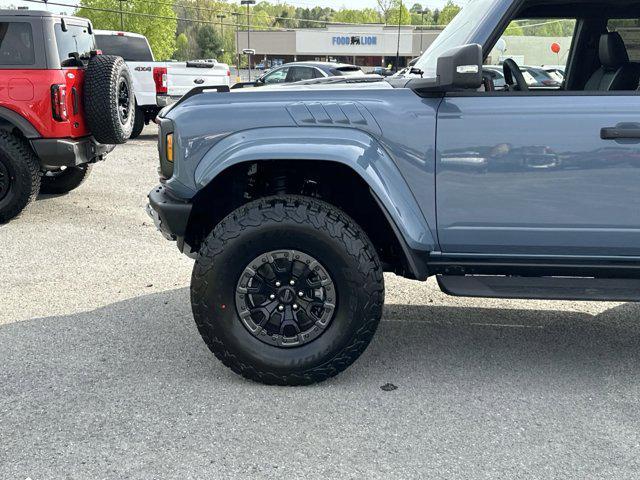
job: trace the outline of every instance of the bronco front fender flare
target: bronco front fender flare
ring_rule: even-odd
[[[435,236],[423,215],[408,185],[396,165],[388,154],[372,136],[360,130],[336,127],[279,127],[253,129],[235,133],[216,143],[204,156],[195,172],[195,183],[199,189],[204,187],[225,170],[239,163],[280,160],[308,160],[337,162],[349,166],[367,183],[394,224],[394,229],[403,237],[398,240],[412,250],[426,252],[436,250]]]

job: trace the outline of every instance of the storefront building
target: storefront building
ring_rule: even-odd
[[[420,55],[435,39],[441,30],[436,29],[422,29],[411,26],[402,26],[398,35],[398,27],[375,24],[350,25],[330,25],[325,28],[276,31],[250,31],[250,39],[245,31],[237,32],[238,52],[248,48],[248,40],[251,48],[256,52],[252,61],[253,65],[261,64],[266,66],[294,61],[334,61],[355,64],[361,66],[370,67],[394,65],[398,49],[402,68],[412,59]]]

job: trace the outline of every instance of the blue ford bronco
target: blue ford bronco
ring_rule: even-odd
[[[435,275],[442,290],[451,295],[509,298],[639,301],[640,295],[640,0],[471,0],[404,77],[331,78],[272,88],[228,90],[196,89],[160,114],[159,145],[161,184],[149,194],[149,211],[162,233],[195,259],[191,291],[193,313],[200,333],[211,350],[227,367],[248,378],[270,384],[299,385],[322,381],[347,368],[367,348],[381,317],[384,300],[384,271],[421,281]],[[562,45],[563,83],[556,88],[530,86],[520,62],[540,63],[553,41]],[[489,65],[501,65],[505,81],[498,88],[487,71]]]

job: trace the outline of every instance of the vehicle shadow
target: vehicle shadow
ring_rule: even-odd
[[[201,341],[191,318],[188,288],[133,298],[84,313],[19,322],[0,327],[0,435],[6,462],[0,462],[0,478],[58,478],[113,478],[184,478],[183,473],[195,468],[213,478],[232,478],[226,473],[268,470],[278,479],[283,470],[322,465],[322,476],[304,475],[308,478],[343,478],[345,462],[358,466],[362,478],[423,478],[426,468],[438,478],[519,478],[519,468],[544,471],[551,461],[566,474],[580,472],[582,477],[632,478],[637,471],[638,383],[640,368],[640,308],[625,304],[596,316],[565,311],[388,305],[372,345],[351,368],[323,384],[299,388],[266,387],[240,378],[218,362]],[[603,449],[620,459],[615,465],[600,460]],[[451,462],[470,467],[452,474]]]
[[[364,369],[386,365],[406,368],[402,376],[408,380],[413,375],[431,375],[447,377],[458,376],[466,380],[483,381],[493,384],[507,379],[544,384],[569,381],[581,384],[601,381],[609,375],[632,374],[636,379],[640,371],[640,307],[636,304],[623,304],[596,315],[558,310],[547,310],[470,308],[390,305],[386,307],[384,319],[368,358],[369,367],[363,364]],[[549,302],[549,308],[553,308],[554,302]]]
[[[134,139],[129,140],[131,141],[143,141],[148,140],[157,141],[157,136],[158,138],[157,132],[153,132],[155,133],[143,133],[136,138]]]
[[[560,374],[564,369],[587,377],[624,367],[640,371],[640,305],[624,304],[595,316],[571,311],[486,308],[471,308],[422,305],[386,305],[382,321],[372,343],[360,360],[331,382],[346,385],[352,382],[397,380],[401,378],[414,383],[428,374],[449,376],[458,369],[465,376],[479,375],[488,378],[494,374],[517,370],[526,371],[530,376]],[[48,368],[58,377],[70,377],[88,369],[98,375],[115,369],[132,378],[161,374],[169,381],[185,382],[188,378],[230,382],[245,382],[220,364],[203,344],[192,320],[187,288],[130,299],[88,312],[59,317],[42,318],[0,326],[0,362],[8,372],[14,369],[22,376],[30,374],[29,365],[21,361],[12,364],[11,359],[30,358],[39,369]]]

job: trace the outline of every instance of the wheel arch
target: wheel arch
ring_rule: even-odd
[[[364,132],[341,128],[290,128],[262,129],[234,134],[220,142],[207,153],[195,171],[195,180],[200,192],[193,198],[194,208],[186,241],[191,245],[202,232],[196,234],[194,226],[199,224],[215,210],[229,213],[242,204],[263,195],[284,193],[317,196],[344,210],[363,228],[377,248],[401,250],[402,267],[393,264],[393,269],[409,277],[424,279],[428,274],[424,261],[427,253],[436,249],[434,236],[408,186],[394,162],[376,140]],[[223,190],[227,199],[232,198],[237,200],[230,203],[220,197]]]
[[[27,120],[18,113],[8,108],[0,106],[0,129],[9,131],[13,133],[17,128],[21,135],[28,139],[38,138],[41,136],[34,126]]]

